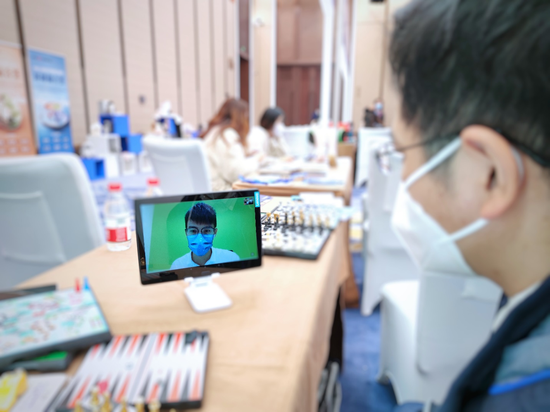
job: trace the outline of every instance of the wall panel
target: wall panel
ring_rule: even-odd
[[[163,102],[167,100],[171,102],[173,111],[177,113],[181,112],[179,105],[179,95],[178,72],[176,42],[175,17],[174,2],[171,0],[152,0],[154,21],[153,25],[154,33],[154,61],[156,65],[156,80],[159,106]]]
[[[199,99],[200,113],[199,122],[205,127],[217,108],[214,105],[213,96],[214,98],[212,62],[212,30],[211,25],[212,9],[210,0],[196,0],[197,12],[197,41],[198,55],[197,66],[199,69]]]
[[[355,55],[355,73],[353,101],[353,121],[356,128],[363,127],[364,108],[372,106],[374,100],[381,96],[382,88],[382,72],[384,65],[383,61],[384,57],[385,3],[369,3],[360,1],[357,6],[357,15]]]
[[[133,133],[144,133],[149,131],[152,122],[155,109],[155,95],[153,71],[153,59],[149,0],[120,0],[122,14],[121,18],[124,49],[124,61],[126,76],[126,90],[128,102],[128,112]]]
[[[197,51],[195,34],[197,29],[195,22],[196,8],[196,0],[177,0],[178,30],[178,39],[180,60],[181,102],[182,106],[181,111],[184,121],[189,123],[196,127],[199,122],[199,112],[197,86],[197,68],[196,61]]]
[[[254,96],[252,100],[254,107],[251,108],[252,119],[254,124],[258,124],[261,116],[266,109],[271,106],[271,76],[276,76],[277,74],[272,72],[276,66],[272,60],[273,34],[273,15],[272,0],[268,1],[264,0],[254,0],[252,3],[253,7],[252,12],[252,19],[261,21],[261,24],[253,26],[253,47],[254,51],[252,59],[254,85],[253,90]]]
[[[227,90],[226,83],[226,76],[225,76],[227,64],[226,63],[225,39],[226,35],[225,26],[225,7],[224,7],[226,0],[212,0],[212,31],[213,71],[214,86],[213,103],[215,108],[220,106],[224,102]]]
[[[39,49],[59,54],[65,57],[69,95],[71,107],[71,128],[73,136],[73,143],[77,145],[83,142],[87,133],[87,125],[85,109],[82,75],[79,48],[79,35],[78,30],[76,4],[74,0],[19,0],[23,30],[26,47]]]
[[[225,0],[225,35],[226,45],[225,49],[226,55],[225,63],[226,89],[228,96],[233,97],[236,95],[236,77],[237,61],[238,55],[236,46],[237,20],[235,0]]]
[[[0,0],[0,40],[6,41],[14,43],[20,43],[21,41],[19,37],[18,25],[14,0]]]
[[[88,104],[88,123],[97,122],[99,113],[98,102],[103,99],[113,100],[118,111],[127,112],[124,88],[118,6],[117,2],[112,0],[97,0],[91,1],[79,0],[80,10],[80,18],[82,38],[82,51],[84,58],[84,64],[87,100]]]
[[[384,102],[385,114],[385,126],[392,126],[393,123],[398,110],[400,97],[394,83],[391,68],[387,56],[387,50],[389,46],[391,33],[393,30],[393,16],[396,11],[411,1],[409,0],[388,0],[387,5],[387,23],[384,42],[385,51],[383,60],[384,68],[382,84],[383,90],[382,94]]]

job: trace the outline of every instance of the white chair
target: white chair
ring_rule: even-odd
[[[401,159],[399,153],[391,157],[391,169],[389,173],[379,169],[376,159],[376,153],[378,146],[372,145],[368,154],[369,159],[369,181],[366,207],[364,233],[366,257],[366,261],[363,284],[363,292],[361,304],[361,313],[365,316],[370,315],[380,300],[382,287],[387,283],[403,280],[419,279],[419,271],[392,229],[391,220],[394,203],[401,176]],[[386,144],[390,138],[386,138]]]
[[[391,139],[391,128],[360,128],[358,132],[358,137],[357,158],[356,165],[355,186],[359,187],[368,181],[369,177],[369,154],[371,147]]]
[[[208,164],[203,142],[197,139],[191,140],[174,139],[152,138],[143,138],[143,145],[144,149],[148,154],[152,164],[155,173],[158,178],[162,192],[166,195],[174,195],[200,193],[211,192],[211,187],[210,170]]]
[[[7,289],[59,264],[63,263],[104,243],[104,234],[97,207],[85,169],[77,156],[72,154],[54,154],[40,156],[0,159],[0,289]],[[77,273],[75,277],[86,275]]]
[[[287,143],[289,147],[291,155],[301,157],[307,157],[312,153],[314,144],[310,143],[309,134],[312,129],[310,125],[301,125],[299,126],[289,126],[285,127],[284,131],[283,136]]]
[[[378,380],[383,383],[392,382],[395,395],[399,404],[407,402],[431,402],[442,403],[453,381],[489,338],[492,324],[502,293],[501,289],[486,278],[469,278],[431,273],[423,273],[419,281],[406,281],[391,283],[384,286],[381,308],[381,345],[380,368]]]

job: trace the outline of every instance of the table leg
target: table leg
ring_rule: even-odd
[[[359,290],[356,283],[353,271],[352,259],[349,242],[349,222],[345,228],[346,234],[345,239],[346,239],[343,251],[344,256],[343,257],[341,270],[345,280],[344,282],[343,289],[345,307],[350,308],[358,308],[359,306],[360,297]]]

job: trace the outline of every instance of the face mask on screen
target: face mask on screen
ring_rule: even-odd
[[[214,235],[204,235],[201,233],[193,236],[187,236],[189,249],[197,256],[203,256],[212,248]]]
[[[457,138],[446,146],[429,161],[413,173],[406,181],[401,183],[396,200],[392,217],[392,224],[395,232],[421,271],[437,272],[449,274],[456,274],[464,276],[478,276],[467,263],[455,242],[478,231],[488,223],[486,219],[480,218],[457,232],[450,234],[445,231],[437,221],[424,211],[423,207],[411,196],[408,190],[410,186],[453,155],[461,147],[461,139]]]

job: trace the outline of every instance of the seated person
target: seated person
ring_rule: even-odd
[[[213,246],[213,242],[218,230],[216,213],[213,207],[204,203],[200,202],[194,205],[185,215],[186,235],[190,252],[176,259],[172,264],[170,269],[173,270],[184,268],[200,266],[239,261],[240,257],[233,251],[215,248]]]
[[[263,114],[260,120],[260,126],[253,127],[248,137],[249,149],[249,153],[259,153],[272,158],[277,158],[290,156],[290,150],[288,145],[283,136],[285,115],[282,109],[278,107],[268,108]]]
[[[393,224],[411,254],[425,271],[431,257],[447,253],[455,258],[440,261],[438,272],[485,276],[501,286],[509,301],[496,315],[492,337],[456,379],[440,408],[428,408],[440,412],[489,412],[550,411],[550,115],[550,2],[517,0],[414,0],[397,12],[389,55],[400,97],[400,106],[393,129],[395,149],[404,156],[402,174],[405,181],[395,201]]]
[[[247,138],[249,130],[248,112],[248,103],[240,99],[230,98],[221,106],[218,112],[210,121],[206,130],[201,136],[204,140],[210,168],[212,191],[223,191],[232,189],[232,184],[237,181],[240,177],[257,171],[264,156],[260,154],[248,156],[248,149]]]

